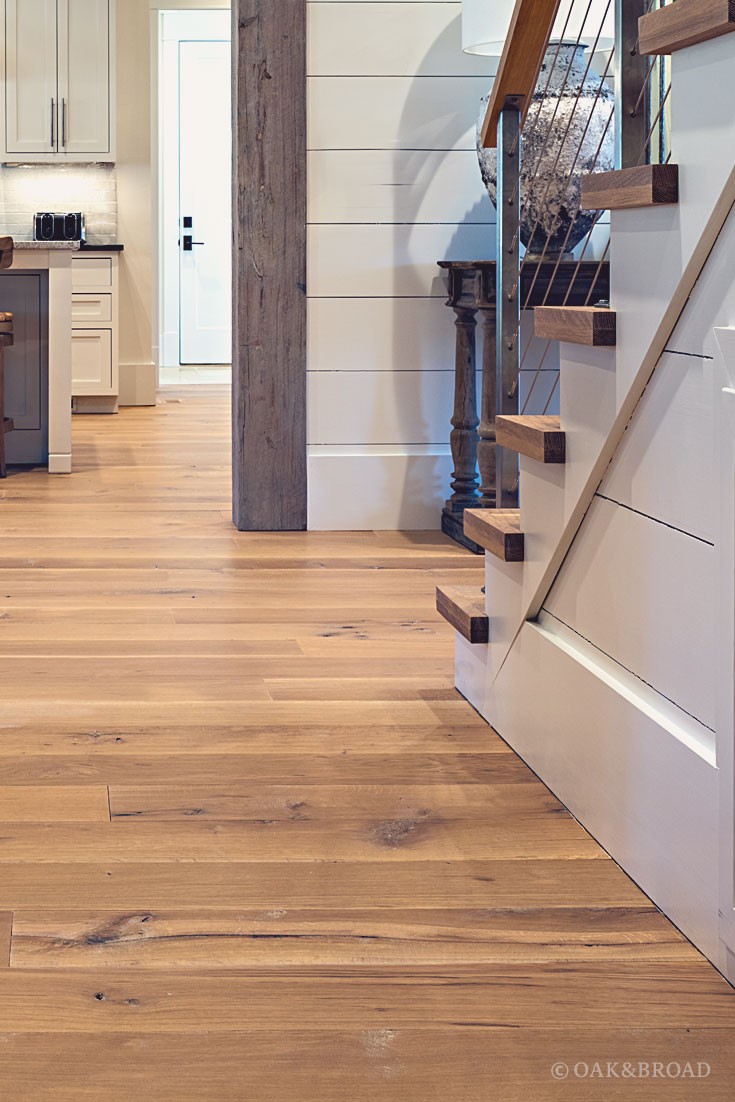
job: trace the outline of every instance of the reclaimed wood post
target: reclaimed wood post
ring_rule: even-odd
[[[477,413],[476,372],[476,308],[453,304],[456,332],[455,363],[454,410],[451,423],[450,443],[454,467],[452,474],[451,488],[452,492],[443,510],[442,527],[445,533],[474,550],[475,545],[463,536],[463,515],[465,508],[477,506],[477,451],[479,419]]]
[[[233,0],[233,193],[234,197],[233,330],[233,517],[239,530],[301,530],[307,524],[306,342],[306,0]]]

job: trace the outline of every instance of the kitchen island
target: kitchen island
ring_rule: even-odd
[[[15,421],[16,431],[7,435],[8,463],[47,464],[50,474],[70,474],[72,467],[71,426],[72,368],[72,256],[79,252],[79,242],[36,242],[15,240],[13,267],[0,272],[0,309],[16,313],[15,346],[6,351],[6,411]]]

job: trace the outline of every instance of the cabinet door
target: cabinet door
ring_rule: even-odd
[[[59,149],[62,154],[88,155],[101,158],[111,154],[111,62],[110,39],[110,0],[58,0],[59,52]]]
[[[108,329],[72,329],[72,392],[73,396],[110,394],[112,390],[112,332]]]
[[[5,55],[6,155],[52,154],[57,150],[58,127],[57,52],[57,0],[5,0]]]

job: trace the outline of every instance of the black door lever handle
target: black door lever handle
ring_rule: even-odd
[[[185,235],[183,238],[183,251],[193,251],[193,246],[201,246],[205,244],[204,242],[193,241],[192,235]]]

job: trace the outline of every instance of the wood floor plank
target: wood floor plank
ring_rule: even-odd
[[[12,967],[29,969],[110,967],[208,970],[282,966],[347,965],[367,967],[471,963],[559,963],[586,960],[609,961],[700,960],[695,948],[654,908],[644,903],[639,907],[617,908],[435,909],[355,910],[285,910],[226,912],[213,910],[164,912],[17,911],[13,922]]]
[[[75,786],[18,786],[0,786],[0,823],[27,822],[40,823],[89,822],[109,822],[110,817],[107,788],[99,785]]]
[[[629,1102],[636,1097],[629,1078],[588,1078],[558,1083],[550,1069],[564,1061],[571,1070],[577,1064],[614,1063],[703,1064],[712,1069],[707,1079],[664,1078],[645,1083],[645,1099],[662,1102],[729,1102],[735,1067],[735,1029],[577,1029],[566,1035],[557,1030],[467,1029],[408,1030],[392,1028],[389,1019],[375,1029],[189,1033],[15,1033],[4,1036],[3,1075],[13,1086],[13,1102],[131,1102],[131,1098],[154,1098],[156,1102],[251,1102],[346,1102],[487,1102],[490,1096],[506,1102]]]
[[[506,791],[507,780],[502,777],[503,760],[499,767],[499,784],[427,785],[285,785],[173,786],[110,786],[110,817],[152,821],[229,820],[333,820],[358,819],[372,823],[389,819],[418,824],[433,820],[456,819],[484,820],[494,807],[507,808],[515,798],[512,786]],[[516,779],[529,784],[533,775],[514,756],[508,755],[507,764],[514,770],[521,764]],[[497,763],[499,756],[494,754],[492,762]]]
[[[364,1028],[420,1029],[482,1027],[486,1029],[545,1028],[552,1032],[594,1027],[671,1028],[685,1015],[690,1028],[735,1030],[735,1011],[726,982],[718,974],[704,975],[696,962],[640,962],[620,962],[614,969],[604,962],[536,965],[531,969],[524,965],[416,966],[408,973],[400,967],[302,969],[289,976],[274,968],[216,975],[104,969],[67,973],[0,969],[0,1032],[65,1032],[199,1032],[203,1014],[209,1031],[293,1030],[318,1029],[323,1031]],[[637,984],[656,992],[655,1003],[647,1007],[632,997]],[[554,1020],[549,1022],[549,1001],[555,1008]]]
[[[321,754],[276,753],[150,754],[119,753],[102,749],[92,752],[55,756],[50,754],[18,756],[0,753],[0,785],[75,785],[108,783],[115,786],[163,785],[202,786],[219,786],[224,776],[267,784],[294,781],[307,785],[340,784],[432,784],[439,783],[470,784],[487,782],[496,786],[532,784],[533,775],[526,765],[509,752],[483,753],[405,753],[389,758],[383,753],[340,752]]]
[[[0,844],[0,868],[5,861],[59,862],[64,861],[220,861],[228,863],[272,861],[370,861],[379,858],[393,863],[407,860],[588,859],[606,860],[604,852],[567,812],[552,816],[535,808],[527,816],[517,813],[509,826],[507,809],[488,810],[480,831],[475,820],[424,815],[405,818],[381,818],[379,814],[352,821],[299,818],[240,821],[211,820],[197,817],[183,823],[117,818],[105,829],[91,823],[4,824]]]
[[[32,906],[61,908],[92,900],[103,909],[208,907],[214,899],[221,908],[367,907],[379,899],[383,907],[447,907],[636,906],[646,897],[610,860],[549,860],[449,861],[404,861],[399,866],[382,860],[355,862],[267,862],[224,865],[210,862],[167,862],[3,863],[0,885],[0,911]]]

